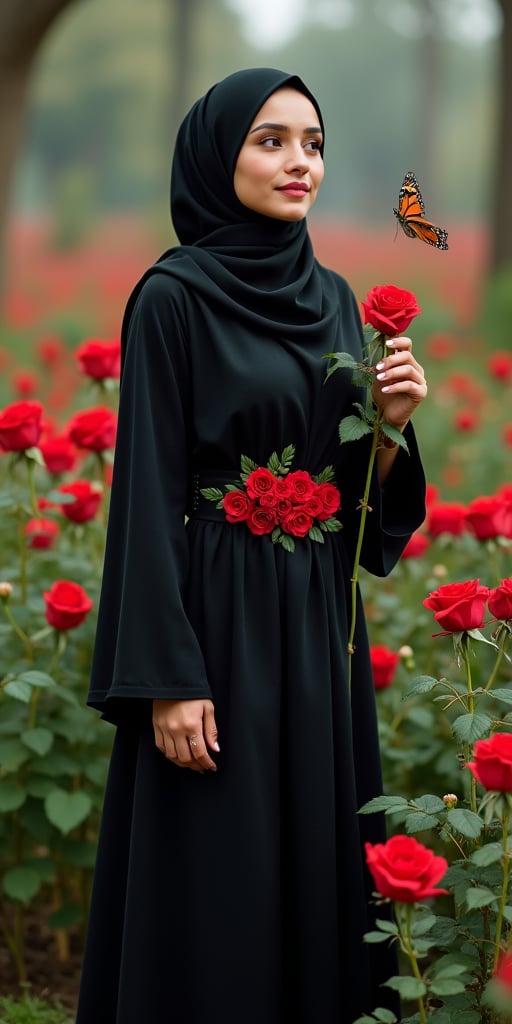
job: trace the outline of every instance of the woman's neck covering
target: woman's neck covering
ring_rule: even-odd
[[[134,303],[146,278],[153,273],[168,274],[170,289],[173,279],[181,280],[190,290],[191,301],[202,301],[227,323],[249,323],[260,332],[269,332],[278,337],[297,337],[304,341],[325,338],[325,352],[332,351],[338,324],[337,293],[331,279],[319,265],[314,255],[305,219],[298,221],[284,221],[258,214],[243,205],[236,196],[233,180],[237,157],[256,114],[269,97],[280,87],[295,88],[309,98],[315,107],[323,131],[323,124],[318,103],[300,78],[272,68],[253,68],[235,72],[214,86],[194,104],[180,126],[176,139],[171,178],[171,213],[175,230],[181,244],[170,249],[142,276],[129,299],[124,318],[122,335],[124,339]]]

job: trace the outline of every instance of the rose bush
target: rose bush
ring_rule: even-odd
[[[33,447],[37,445],[41,435],[41,421],[43,413],[43,405],[37,401],[19,401],[9,405],[0,412],[0,451],[11,452],[20,452]]]
[[[482,626],[485,618],[486,603],[489,593],[489,588],[480,584],[480,579],[444,585],[429,594],[423,601],[424,606],[432,610],[436,621],[442,629],[448,632],[453,632],[476,629]]]

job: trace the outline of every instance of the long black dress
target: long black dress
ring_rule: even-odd
[[[358,807],[381,791],[373,683],[362,606],[358,613],[351,699],[347,687],[347,624],[350,613],[350,579],[368,451],[366,441],[340,445],[336,427],[360,396],[341,370],[326,381],[326,339],[263,332],[249,319],[225,320],[220,331],[211,302],[156,267],[136,292],[126,333],[117,443],[104,575],[89,703],[117,724],[97,859],[77,1024],[279,1024],[291,1015],[296,1024],[349,1024],[362,1012],[390,1002],[380,985],[395,969],[392,956],[361,941],[371,919],[371,888],[361,844],[384,840],[383,822],[376,816],[357,816]],[[342,531],[325,535],[325,544],[298,538],[293,554],[239,524],[229,524],[210,502],[194,499],[198,481],[221,484],[238,470],[242,453],[261,465],[291,443],[296,447],[293,467],[315,474],[332,463],[342,497]],[[384,487],[373,481],[362,562],[371,573],[387,575],[424,515],[424,478],[411,426],[405,431],[411,454],[400,451]],[[218,772],[200,775],[173,765],[155,747],[151,722],[151,699],[212,697],[219,734]],[[362,331],[356,302],[344,279],[320,267],[321,280],[336,296],[338,345],[360,357]]]

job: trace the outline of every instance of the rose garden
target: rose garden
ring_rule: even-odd
[[[510,1020],[512,1012],[512,910],[510,874],[512,851],[512,405],[512,356],[500,330],[465,308],[465,296],[444,294],[438,280],[411,281],[407,266],[395,266],[388,276],[399,287],[412,287],[423,312],[409,327],[429,381],[429,397],[416,426],[428,473],[427,515],[389,579],[374,580],[355,567],[367,608],[386,793],[359,813],[386,812],[390,837],[386,845],[366,850],[377,901],[392,907],[366,941],[396,943],[401,972],[388,982],[402,997],[405,1021],[472,1024]],[[3,1021],[33,1019],[6,1015],[19,999],[47,1006],[49,1016],[32,1018],[52,1024],[71,1022],[112,730],[84,705],[98,599],[115,438],[119,369],[119,324],[123,300],[137,271],[132,264],[122,282],[98,271],[103,296],[80,293],[80,270],[70,262],[38,292],[35,275],[31,294],[12,294],[0,354],[0,812],[0,900]],[[336,496],[329,480],[293,479],[293,451],[262,468],[245,462],[238,487],[211,495],[242,528],[276,533],[272,540],[284,546],[322,540],[325,529],[336,529]],[[340,428],[340,443],[350,443],[364,432],[379,434],[369,405]],[[374,334],[364,366],[331,365],[332,371],[358,373],[362,387],[369,385],[379,346]],[[286,517],[273,520],[263,494],[279,478]],[[377,1006],[357,1024],[394,1024],[393,1015]],[[362,308],[366,318],[384,338],[394,333]],[[361,301],[375,282],[359,269]],[[333,263],[328,232],[323,240],[326,262]]]

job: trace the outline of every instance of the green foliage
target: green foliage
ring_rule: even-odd
[[[72,1018],[59,1001],[47,1001],[41,998],[32,997],[26,992],[20,1000],[12,997],[0,997],[0,1024],[72,1024]]]

